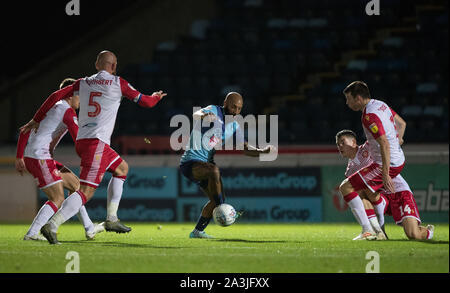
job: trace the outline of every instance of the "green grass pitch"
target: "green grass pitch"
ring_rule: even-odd
[[[273,273],[364,273],[370,260],[365,257],[370,250],[379,253],[379,267],[381,273],[449,273],[449,224],[436,224],[434,240],[430,241],[409,241],[404,234],[402,228],[391,224],[386,226],[386,231],[391,240],[385,241],[351,241],[360,231],[358,224],[235,224],[229,227],[220,227],[214,224],[208,225],[207,232],[216,239],[191,239],[187,237],[195,224],[161,224],[162,228],[158,230],[159,223],[125,223],[134,229],[129,234],[103,233],[97,235],[95,240],[87,241],[84,237],[84,230],[79,223],[71,222],[60,227],[58,236],[62,245],[50,245],[46,242],[38,241],[22,241],[29,225],[17,224],[0,224],[0,273],[64,273],[69,262],[66,256],[70,250],[79,253],[80,273]]]

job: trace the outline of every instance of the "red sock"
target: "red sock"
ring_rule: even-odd
[[[344,199],[347,203],[354,199],[355,197],[359,196],[357,192],[352,192],[344,196]]]
[[[366,209],[365,211],[369,219],[373,217],[376,217],[375,212],[373,209]]]

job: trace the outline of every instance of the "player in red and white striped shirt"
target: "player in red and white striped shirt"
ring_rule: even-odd
[[[435,226],[429,225],[426,227],[420,225],[421,222],[417,205],[411,190],[408,184],[403,177],[399,174],[393,180],[396,192],[394,193],[384,189],[380,189],[378,203],[373,206],[368,199],[364,190],[360,192],[366,213],[364,214],[362,209],[352,210],[356,218],[363,228],[370,223],[376,233],[376,240],[383,240],[387,239],[383,229],[380,228],[384,226],[384,213],[392,215],[396,224],[403,226],[405,233],[409,239],[432,239]],[[360,170],[369,166],[374,162],[370,155],[369,146],[369,142],[367,141],[359,147],[356,142],[356,134],[350,130],[341,130],[336,136],[336,142],[340,153],[344,157],[349,159],[345,174],[346,178],[351,176]],[[373,212],[374,206],[378,217],[380,218],[380,222],[376,221],[375,213]],[[352,203],[359,200],[359,197],[352,199]],[[359,237],[353,240],[362,239],[361,233]],[[399,138],[403,141],[402,137]]]
[[[98,72],[91,76],[77,80],[74,84],[51,94],[37,112],[32,120],[20,129],[25,132],[37,127],[49,109],[58,101],[77,92],[80,98],[79,124],[80,128],[77,137],[76,150],[81,158],[80,189],[69,196],[64,202],[61,208],[41,230],[44,236],[53,244],[58,243],[56,233],[59,226],[74,215],[78,209],[88,201],[94,194],[106,171],[113,173],[108,189],[107,206],[107,218],[105,222],[105,230],[120,233],[128,233],[131,228],[121,224],[117,216],[117,211],[122,194],[124,182],[128,172],[128,165],[110,146],[110,138],[113,131],[118,110],[122,97],[129,99],[143,107],[154,107],[166,94],[161,91],[155,92],[150,96],[144,95],[135,89],[121,77],[115,75],[117,67],[117,58],[111,51],[103,51],[98,54],[95,65]]]
[[[371,156],[375,162],[362,173],[358,172],[357,175],[350,177],[348,182],[344,183],[340,190],[346,195],[367,188],[374,193],[383,186],[391,192],[395,192],[392,179],[400,173],[404,166],[405,158],[400,145],[399,134],[396,128],[396,123],[401,123],[398,118],[389,106],[383,102],[371,98],[369,90],[366,84],[360,81],[353,82],[344,89],[344,93],[348,107],[354,111],[362,111],[362,122],[364,131],[369,144]]]
[[[395,188],[392,179],[398,175],[403,168],[405,159],[403,152],[400,145],[399,134],[403,135],[404,129],[397,131],[396,127],[396,123],[401,123],[399,117],[384,102],[377,100],[371,98],[369,90],[366,84],[360,81],[355,81],[348,85],[343,92],[346,98],[346,103],[351,110],[363,112],[362,121],[364,131],[369,144],[370,154],[374,162],[369,166],[360,170],[343,181],[339,188],[346,201],[348,202],[357,197],[360,190],[366,190],[371,202],[376,204],[379,197],[376,192],[383,187],[391,192],[395,192]],[[370,231],[363,231],[368,237],[372,237]]]
[[[365,239],[372,240],[384,240],[387,238],[382,228],[384,221],[384,210],[379,214],[379,221],[375,215],[373,206],[365,196],[365,192],[359,192],[360,196],[351,198],[345,197],[344,198],[356,219],[361,226],[363,232],[352,240],[361,240]],[[336,144],[341,155],[345,158],[349,159],[345,174],[347,178],[361,169],[372,164],[373,162],[368,150],[368,142],[360,146],[357,145],[356,138],[356,134],[350,130],[342,130],[336,134]],[[366,234],[368,232],[372,233],[370,235]],[[379,225],[381,221],[383,224]]]
[[[58,210],[64,200],[64,188],[73,193],[79,188],[79,180],[72,171],[57,161],[53,157],[53,152],[59,142],[68,131],[75,143],[78,131],[77,117],[75,112],[79,107],[79,97],[74,95],[57,102],[48,112],[45,118],[41,121],[39,129],[35,132],[21,133],[18,140],[16,158],[16,170],[22,175],[26,171],[33,175],[40,189],[48,196],[49,200],[42,206],[24,238],[24,240],[47,240],[38,234],[41,228]],[[104,231],[102,224],[98,224],[94,225],[90,219],[84,206],[79,209],[78,217],[84,225],[87,239],[93,239],[96,233]],[[67,78],[61,83],[60,88],[67,86],[76,81],[73,79]]]

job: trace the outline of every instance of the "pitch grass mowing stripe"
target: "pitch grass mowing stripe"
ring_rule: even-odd
[[[394,225],[387,225],[386,230],[390,238],[390,241],[351,241],[361,230],[357,224],[242,224],[238,223],[226,228],[211,224],[206,231],[216,239],[191,239],[187,237],[195,224],[127,223],[134,229],[130,234],[100,233],[93,242],[85,240],[84,229],[80,224],[71,222],[60,227],[58,236],[62,245],[50,245],[46,242],[22,241],[29,225],[0,224],[0,272],[14,273],[18,272],[31,273],[37,272],[64,273],[69,260],[65,258],[69,251],[77,251],[80,261],[80,273],[107,273],[111,272],[134,273],[301,273],[364,273],[369,260],[365,256],[370,251],[378,252],[380,259],[380,273],[449,273],[449,224],[436,224],[435,237],[432,241],[408,241],[402,228]]]

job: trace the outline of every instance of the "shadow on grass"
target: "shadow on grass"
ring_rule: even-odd
[[[228,242],[235,242],[254,243],[300,243],[305,243],[305,241],[295,241],[277,240],[257,240],[239,239],[209,239],[213,241]]]
[[[82,240],[80,241],[59,241],[63,244],[75,244],[94,245],[103,246],[118,247],[139,248],[145,248],[166,249],[178,249],[187,248],[185,247],[178,247],[158,246],[150,244],[145,244],[127,243],[117,242],[109,241],[111,242],[90,241]]]
[[[439,240],[418,240],[400,239],[389,239],[388,242],[394,241],[401,242],[417,242],[429,244],[449,244],[449,241]]]

